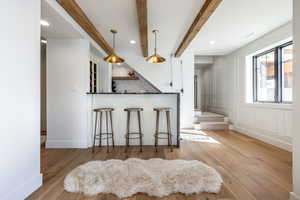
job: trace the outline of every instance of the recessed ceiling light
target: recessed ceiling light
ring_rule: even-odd
[[[217,42],[213,41],[208,42],[212,45],[213,45]]]
[[[47,40],[43,39],[42,38],[41,43],[47,44]]]
[[[41,20],[40,23],[42,26],[50,26],[50,23],[49,22],[45,20]]]
[[[135,44],[137,42],[134,40],[130,40],[131,45],[132,44]]]

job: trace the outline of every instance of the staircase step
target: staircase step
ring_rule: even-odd
[[[223,117],[225,116],[220,114],[208,112],[203,112],[195,110],[195,114],[196,116],[207,117]]]
[[[224,117],[220,117],[208,116],[195,116],[195,122],[224,122]]]
[[[195,111],[195,122],[224,122],[224,117],[226,116],[219,114],[207,112],[203,112],[200,114],[198,114],[200,113]]]
[[[198,123],[194,123],[194,129],[197,130],[228,130],[229,126],[230,125],[226,122],[202,122]]]

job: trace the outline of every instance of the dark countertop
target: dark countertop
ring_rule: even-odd
[[[102,94],[117,95],[129,95],[127,94],[132,95],[158,95],[173,94],[177,94],[177,95],[181,93],[178,92],[174,92],[158,93],[149,93],[151,92],[147,93],[148,92],[144,93],[121,93],[105,92],[100,92],[92,93],[88,92],[85,94],[91,95],[98,94]]]

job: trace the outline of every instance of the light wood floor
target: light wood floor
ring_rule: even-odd
[[[253,200],[288,200],[289,191],[292,191],[292,154],[288,152],[232,131],[205,131],[199,136],[190,137],[181,141],[181,149],[175,149],[173,153],[166,149],[162,149],[157,154],[152,147],[145,147],[143,153],[139,153],[137,149],[133,149],[125,154],[123,147],[115,148],[112,153],[106,154],[105,149],[99,150],[93,155],[90,150],[68,149],[60,149],[42,150],[42,171],[44,178],[42,187],[28,198],[28,200],[50,200],[54,199],[61,200],[117,200],[118,198],[113,195],[99,195],[95,197],[86,197],[80,194],[69,193],[64,191],[63,184],[64,176],[74,168],[79,165],[91,160],[124,159],[131,157],[135,157],[147,159],[156,157],[168,159],[184,159],[188,160],[193,159],[199,160],[217,169],[224,179],[224,183],[219,194],[205,194],[186,196],[180,194],[176,194],[163,198],[156,198],[141,194],[136,195],[125,200],[151,200],[155,199],[166,200]]]

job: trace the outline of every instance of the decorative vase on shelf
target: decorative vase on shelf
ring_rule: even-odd
[[[134,71],[130,71],[129,73],[128,71],[128,75],[131,77],[135,77],[135,75]]]

